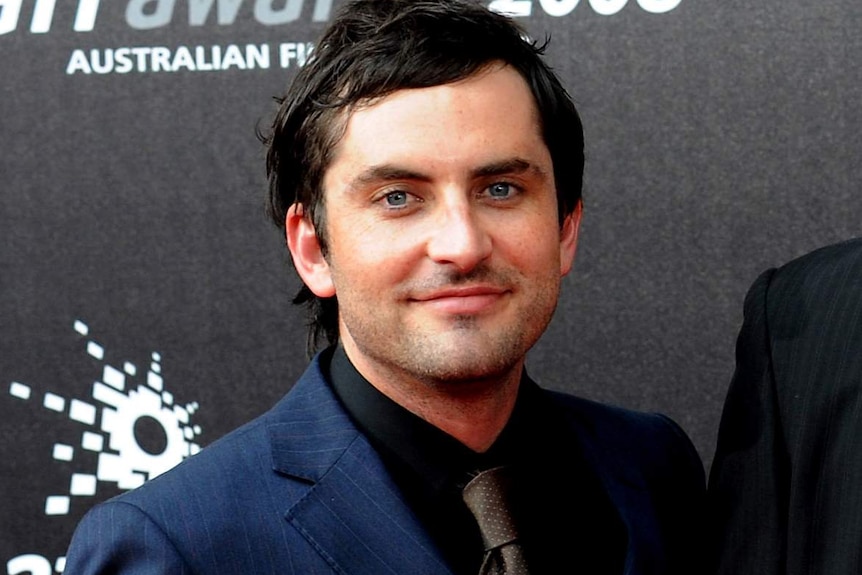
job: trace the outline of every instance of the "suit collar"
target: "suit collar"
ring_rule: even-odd
[[[314,359],[305,372],[290,391],[267,415],[267,429],[271,445],[273,468],[276,472],[313,482],[319,481],[339,459],[345,450],[360,434],[326,382],[320,367],[320,354]]]
[[[291,391],[269,414],[267,426],[271,444],[273,467],[275,472],[308,483],[308,491],[286,510],[285,517],[337,571],[353,575],[375,575],[383,573],[407,573],[450,574],[436,548],[392,481],[377,453],[354,425],[331,390],[320,369],[320,356],[317,356]]]
[[[280,474],[306,483],[309,489],[285,512],[285,517],[337,571],[352,575],[376,575],[383,573],[450,574],[435,546],[395,486],[378,455],[351,421],[324,378],[318,355],[291,391],[268,415],[267,426],[271,443],[273,469]],[[625,573],[629,575],[655,571],[648,566],[661,565],[660,527],[655,523],[656,514],[640,464],[634,464],[629,446],[633,429],[616,429],[621,416],[608,414],[613,409],[569,397],[561,401],[557,393],[548,398],[563,409],[589,466],[596,474],[626,526],[629,541]]]

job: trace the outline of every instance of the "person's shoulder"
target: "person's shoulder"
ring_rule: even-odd
[[[787,307],[804,305],[805,308],[822,309],[824,303],[847,296],[854,300],[857,296],[862,278],[862,237],[822,247],[795,258],[778,267],[767,270],[754,282],[746,298],[746,308],[755,304],[762,307],[764,302],[768,302],[768,307],[771,312],[783,310]]]
[[[563,410],[569,423],[583,440],[610,454],[615,453],[622,459],[630,461],[641,460],[658,464],[665,463],[672,466],[674,461],[695,462],[699,464],[700,460],[693,445],[684,430],[673,420],[664,414],[634,410],[598,402],[559,392],[547,391],[548,397]]]
[[[256,526],[257,545],[270,545],[273,537],[283,541],[284,511],[307,494],[310,482],[280,472],[278,453],[293,454],[297,449],[291,438],[295,436],[302,447],[306,433],[288,434],[282,428],[307,430],[309,404],[314,403],[320,408],[319,379],[313,365],[282,399],[268,411],[227,434],[159,476],[151,478],[137,488],[100,503],[90,509],[77,527],[70,553],[74,566],[100,562],[88,558],[95,547],[118,554],[125,548],[146,546],[155,549],[173,549],[178,558],[198,557],[197,548],[203,541],[216,554],[223,547],[229,555],[233,542],[247,537],[247,526]],[[223,572],[215,565],[213,572]],[[185,572],[178,568],[169,572]],[[74,572],[92,572],[82,569]]]
[[[546,390],[547,396],[556,404],[578,420],[581,424],[594,429],[602,429],[613,430],[621,435],[626,436],[635,431],[648,434],[657,433],[661,434],[671,431],[675,434],[680,427],[668,417],[659,413],[639,411],[595,401],[565,393]]]
[[[316,360],[284,396],[267,411],[223,436],[161,475],[151,478],[139,487],[116,497],[115,501],[145,508],[182,494],[205,497],[209,494],[246,493],[256,483],[260,489],[273,489],[265,482],[275,482],[275,440],[282,451],[290,451],[289,439],[301,444],[306,439],[298,433],[278,431],[288,425],[291,430],[308,430],[312,416],[332,411],[322,409],[321,395],[328,392],[322,382]]]
[[[241,487],[250,474],[260,472],[269,467],[269,443],[266,439],[266,423],[270,413],[265,413],[204,447],[201,451],[185,459],[176,466],[158,476],[150,478],[139,487],[116,497],[112,501],[144,508],[171,499],[181,493],[200,493],[206,489],[227,492],[232,486]]]
[[[218,518],[238,517],[240,512],[233,503],[238,495],[257,488],[267,459],[261,438],[265,431],[265,414],[224,436],[160,475],[150,478],[140,486],[96,505],[88,511],[76,528],[67,559],[74,573],[101,572],[101,565],[109,563],[123,564],[131,570],[136,561],[143,561],[141,554],[123,555],[122,550],[145,548],[170,567],[165,572],[187,573],[182,551],[175,548],[175,541],[197,541],[196,536],[201,525],[230,524]]]
[[[784,281],[793,280],[797,281],[801,278],[813,278],[825,274],[839,273],[843,270],[862,266],[862,237],[860,237],[818,248],[791,260],[778,268],[775,273],[775,280],[780,279]]]
[[[583,451],[585,460],[602,483],[628,525],[630,534],[639,533],[649,538],[658,536],[670,562],[662,571],[669,573],[690,573],[688,566],[699,560],[702,515],[706,483],[702,462],[692,443],[679,425],[664,414],[638,411],[556,392],[547,392],[552,401],[562,409]]]
[[[562,393],[548,392],[553,402],[562,409],[570,431],[582,450],[588,463],[605,483],[617,491],[623,485],[640,486],[654,498],[663,515],[687,514],[700,508],[705,491],[705,476],[702,461],[694,446],[682,428],[670,418],[662,414],[638,411],[601,403]]]

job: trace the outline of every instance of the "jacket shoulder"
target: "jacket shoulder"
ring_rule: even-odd
[[[830,289],[837,289],[846,284],[846,280],[862,281],[859,277],[859,272],[862,268],[862,238],[856,238],[820,248],[789,261],[774,271],[769,281],[770,289],[782,289],[796,291],[806,291],[815,289],[819,292]]]
[[[652,572],[679,575],[697,572],[702,561],[705,478],[700,458],[684,431],[671,419],[661,414],[640,412],[554,392],[551,397],[564,411],[589,463],[601,481],[628,529],[630,546],[628,556],[639,564],[631,572]]]
[[[322,557],[311,550],[303,537],[285,518],[287,511],[308,494],[312,483],[302,474],[287,474],[279,466],[279,452],[290,454],[298,446],[304,449],[308,434],[315,435],[314,426],[301,408],[320,399],[319,372],[307,372],[284,398],[269,411],[222,437],[172,469],[133,490],[98,505],[89,511],[77,528],[67,559],[76,573],[97,573],[100,565],[121,564],[132,572],[185,572],[186,566],[194,573],[257,573],[280,572],[279,566],[294,564],[295,572],[316,572]],[[330,426],[315,432],[330,438],[330,445],[334,444]],[[326,450],[318,447],[318,451],[331,460],[339,449]],[[289,432],[299,428],[306,430],[291,441]],[[156,567],[163,564],[172,566],[164,571]]]
[[[671,476],[685,478],[700,485],[704,484],[702,463],[693,445],[684,430],[668,416],[658,413],[643,412],[597,402],[559,392],[547,392],[552,400],[563,410],[570,425],[586,449],[594,451],[603,459],[611,459],[620,465],[630,468],[637,467],[647,476],[657,476],[666,479]]]

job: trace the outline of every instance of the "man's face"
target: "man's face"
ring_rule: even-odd
[[[423,89],[402,90],[353,111],[323,181],[327,252],[309,272],[300,261],[297,267],[309,287],[319,296],[337,295],[340,337],[352,362],[369,381],[440,383],[492,379],[520,374],[524,356],[546,328],[556,305],[561,277],[569,271],[575,250],[579,209],[559,227],[552,161],[540,133],[535,102],[523,78],[510,67],[496,66],[460,82]],[[296,240],[290,245],[295,261],[303,256]]]

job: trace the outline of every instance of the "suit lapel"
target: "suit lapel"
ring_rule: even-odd
[[[268,426],[275,472],[301,480],[307,484],[307,490],[285,514],[286,518],[335,569],[352,575],[378,575],[382,573],[399,573],[446,574],[450,573],[430,539],[396,488],[379,457],[363,435],[357,430],[324,380],[316,358],[290,393],[272,413]]]
[[[431,541],[383,470],[377,455],[360,435],[335,466],[315,486],[304,499],[288,511],[287,518],[346,573],[357,574],[449,573]]]

